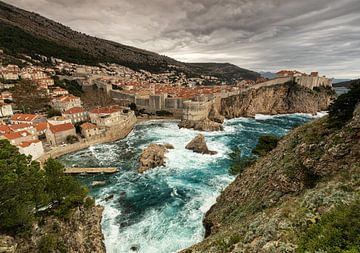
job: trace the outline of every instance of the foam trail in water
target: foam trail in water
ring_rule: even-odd
[[[265,133],[283,135],[292,127],[304,123],[309,120],[309,116],[298,115],[280,116],[260,120],[244,118],[234,119],[225,121],[223,132],[204,133],[209,149],[219,152],[215,155],[200,155],[184,148],[199,132],[187,129],[178,129],[176,122],[149,122],[139,125],[126,139],[112,143],[99,145],[62,158],[63,162],[69,164],[80,163],[85,166],[98,164],[122,168],[118,174],[98,177],[105,177],[107,184],[102,188],[91,188],[91,192],[96,198],[97,202],[105,207],[102,224],[107,252],[114,253],[132,252],[131,249],[144,253],[163,253],[176,252],[202,240],[204,235],[204,230],[202,223],[204,215],[215,202],[217,195],[235,178],[228,173],[231,162],[228,158],[228,154],[233,148],[238,147],[246,154],[250,153],[260,135]],[[175,147],[166,154],[166,166],[154,169],[140,175],[136,171],[141,150],[151,143],[170,143]],[[111,194],[115,195],[113,199],[107,202],[103,199]],[[86,183],[91,184],[90,178]]]

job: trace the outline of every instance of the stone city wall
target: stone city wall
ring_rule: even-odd
[[[75,152],[80,150],[85,149],[93,145],[104,143],[112,142],[126,137],[133,129],[135,125],[137,120],[133,113],[129,118],[123,122],[111,128],[108,128],[105,134],[93,139],[89,140],[83,139],[79,142],[62,147],[58,147],[53,149],[41,156],[38,160],[43,163],[49,158],[56,158],[69,153]]]

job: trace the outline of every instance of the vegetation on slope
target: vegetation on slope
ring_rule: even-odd
[[[4,232],[8,234],[25,235],[30,232],[33,224],[40,220],[45,216],[52,214],[64,218],[68,216],[72,208],[82,205],[88,191],[80,185],[74,177],[66,176],[63,172],[64,168],[57,160],[49,159],[45,164],[44,169],[40,169],[40,164],[19,153],[18,149],[10,144],[7,140],[0,140],[0,232]]]
[[[342,127],[352,118],[355,107],[359,102],[360,104],[360,80],[357,81],[352,83],[352,84],[351,88],[349,92],[341,95],[338,98],[334,103],[329,106],[329,124],[331,127],[335,127],[340,128]]]
[[[342,127],[336,128],[331,127],[331,117],[325,117],[295,129],[278,143],[277,147],[261,158],[253,165],[245,169],[227,189],[221,194],[216,203],[209,211],[204,220],[207,238],[184,252],[292,252],[306,250],[310,252],[325,250],[329,252],[357,252],[358,228],[347,229],[351,221],[359,217],[358,208],[353,208],[358,205],[360,178],[360,104],[355,106],[358,96],[346,95],[351,97],[346,104],[353,113],[351,119],[343,123]],[[340,98],[332,105],[336,107],[345,106],[342,102],[344,98]],[[331,222],[329,217],[335,217],[336,221]],[[335,112],[334,116],[343,115],[339,112]],[[325,246],[321,247],[322,238]]]
[[[156,72],[175,69],[184,72],[190,76],[211,75],[219,77],[222,80],[231,80],[240,78],[255,79],[260,75],[257,73],[249,70],[243,69],[231,64],[219,64],[215,63],[194,65],[180,62],[168,57],[144,50],[101,39],[77,32],[58,23],[45,18],[37,14],[25,11],[0,1],[0,48],[5,49],[5,52],[15,56],[21,53],[29,54],[31,56],[39,54],[51,57],[61,58],[67,61],[81,64],[94,65],[107,62],[116,63],[136,70],[143,69],[152,72]]]
[[[272,135],[263,135],[259,137],[259,141],[255,147],[252,151],[252,155],[248,156],[242,156],[241,151],[241,150],[237,148],[230,153],[229,156],[232,161],[232,164],[229,171],[233,175],[237,175],[241,173],[248,167],[255,163],[257,159],[257,156],[264,156],[276,147],[280,138],[276,136]]]
[[[344,204],[321,216],[321,220],[317,223],[310,225],[300,239],[297,251],[298,253],[313,252],[323,252],[346,253],[355,253],[360,252],[360,197],[359,197],[349,204]]]

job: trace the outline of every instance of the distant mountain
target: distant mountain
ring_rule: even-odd
[[[274,79],[276,77],[276,73],[270,72],[264,72],[263,71],[259,72],[259,73],[262,77],[270,79]]]
[[[60,58],[66,61],[80,64],[95,65],[106,62],[119,64],[136,70],[143,69],[152,72],[158,72],[171,69],[176,69],[184,72],[190,76],[211,75],[229,81],[240,78],[249,79],[255,79],[260,76],[258,73],[227,63],[223,64],[211,63],[200,63],[192,64],[180,62],[172,58],[148,51],[91,36],[75,31],[70,28],[41,16],[35,13],[26,11],[0,1],[0,47],[7,53],[12,55],[25,54],[32,56],[38,54]]]
[[[360,79],[355,79],[357,80],[352,80],[346,81],[335,83],[334,82],[333,87],[344,87],[349,88],[351,87],[353,83],[358,82],[360,81]]]

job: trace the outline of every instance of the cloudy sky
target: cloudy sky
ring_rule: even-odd
[[[316,69],[322,74],[339,78],[360,78],[360,0],[3,0],[22,8],[33,11],[64,24],[76,30],[92,35],[164,54],[182,61],[193,62],[230,62],[242,67],[260,71],[276,71],[280,69],[296,69],[309,72]]]

